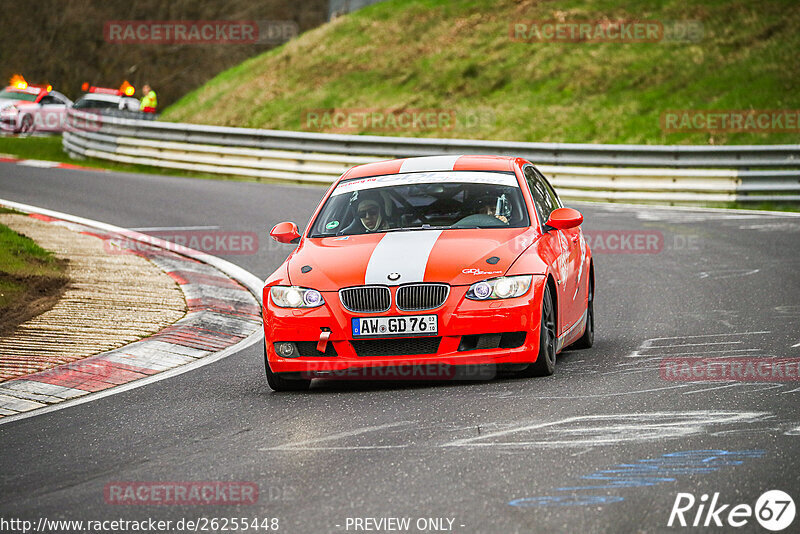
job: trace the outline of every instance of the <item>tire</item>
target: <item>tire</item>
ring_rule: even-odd
[[[590,281],[587,308],[587,324],[583,335],[573,345],[574,348],[579,349],[584,349],[591,348],[593,344],[595,331],[594,322],[593,300],[594,292],[593,282]]]
[[[270,388],[276,392],[293,391],[306,391],[310,388],[311,380],[300,378],[300,373],[273,373],[269,365],[265,343],[264,350],[264,359],[267,382]]]
[[[556,324],[555,311],[549,285],[545,285],[542,306],[542,315],[540,325],[539,351],[536,361],[532,363],[524,370],[519,373],[519,376],[526,377],[534,377],[549,376],[553,374],[555,370],[556,356]]]
[[[30,135],[34,130],[33,118],[29,115],[25,115],[22,119],[20,126],[19,133],[25,135]]]

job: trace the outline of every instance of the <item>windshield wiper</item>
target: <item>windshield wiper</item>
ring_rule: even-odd
[[[423,225],[418,227],[409,227],[391,228],[382,231],[386,232],[409,231],[434,230],[445,229],[450,227],[442,227],[427,225]]]

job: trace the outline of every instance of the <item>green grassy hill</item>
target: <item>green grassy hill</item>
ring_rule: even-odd
[[[679,109],[800,109],[800,4],[794,0],[742,1],[702,0],[629,1],[622,7],[613,1],[595,0],[556,2],[532,0],[389,0],[322,26],[277,49],[245,61],[183,97],[163,114],[166,120],[219,125],[315,131],[335,131],[307,124],[309,109],[371,109],[384,114],[391,111],[421,109],[442,110],[455,118],[454,126],[425,128],[357,128],[350,133],[559,142],[678,144],[800,143],[799,133],[663,133],[661,126],[662,112]],[[704,35],[694,42],[612,43],[522,43],[510,39],[510,24],[521,21],[591,21],[604,19],[657,20],[670,27],[671,21],[699,21]]]

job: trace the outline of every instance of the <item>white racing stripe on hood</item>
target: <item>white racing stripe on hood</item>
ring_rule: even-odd
[[[365,284],[396,285],[423,281],[429,255],[442,230],[421,230],[404,232],[388,233],[382,238],[373,251],[366,269]],[[400,273],[400,279],[393,281],[388,279],[389,273]]]
[[[452,171],[456,162],[461,156],[456,154],[455,156],[431,156],[406,159],[401,166],[399,173],[426,171]]]

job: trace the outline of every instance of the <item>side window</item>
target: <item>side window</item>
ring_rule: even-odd
[[[524,174],[529,187],[540,223],[544,225],[548,219],[551,212],[558,207],[558,203],[557,199],[547,183],[535,170],[532,166],[525,166],[524,170]]]
[[[40,100],[40,104],[43,105],[54,105],[61,104],[61,102],[57,100],[54,96],[48,95],[47,95]]]
[[[549,182],[541,173],[534,169],[534,171],[540,179],[548,192],[548,196],[549,196],[555,209],[563,207],[563,205],[560,200],[551,184]]]

